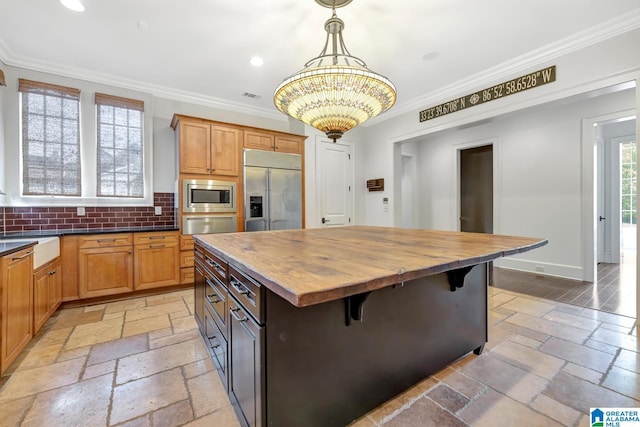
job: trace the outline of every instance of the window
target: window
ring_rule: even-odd
[[[50,195],[81,196],[81,171],[79,117],[79,101],[80,91],[73,88],[19,79],[19,91],[22,96],[22,174],[24,195]]]
[[[144,105],[143,101],[135,100],[96,93],[95,98],[97,109],[97,186],[96,195],[104,197],[125,197],[140,198],[144,197],[143,137],[143,117]]]
[[[621,210],[622,224],[637,224],[636,211],[637,179],[636,161],[637,155],[637,148],[635,142],[620,143],[621,173]]]

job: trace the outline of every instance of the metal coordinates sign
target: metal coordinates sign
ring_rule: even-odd
[[[556,67],[555,65],[496,85],[436,106],[431,108],[420,111],[419,116],[420,123],[429,120],[484,103],[498,99],[553,82],[556,80]]]

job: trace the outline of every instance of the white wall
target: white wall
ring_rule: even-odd
[[[629,32],[533,66],[521,74],[551,65],[557,65],[557,82],[425,122],[419,123],[419,110],[433,106],[427,104],[413,112],[365,127],[368,150],[363,158],[367,176],[385,178],[385,189],[383,193],[365,195],[365,225],[393,226],[401,216],[393,212],[401,206],[398,201],[400,194],[396,181],[402,176],[397,163],[398,143],[415,140],[438,139],[437,132],[448,130],[448,142],[421,144],[421,158],[427,162],[418,165],[418,169],[429,176],[420,182],[421,189],[419,197],[421,225],[426,228],[457,229],[456,209],[451,206],[456,191],[452,149],[453,144],[497,137],[501,169],[497,178],[501,184],[497,191],[503,194],[498,214],[503,216],[494,232],[547,237],[554,241],[546,247],[523,254],[508,261],[519,268],[531,269],[543,262],[546,273],[578,278],[582,277],[584,250],[579,245],[586,226],[581,218],[582,191],[585,186],[581,153],[581,119],[640,106],[640,98],[635,91],[611,95],[606,105],[592,106],[587,102],[577,110],[563,106],[573,102],[573,96],[598,91],[604,93],[607,87],[640,80],[640,29]],[[564,99],[552,109],[539,108],[534,115],[516,115],[516,111]],[[563,125],[557,116],[560,110],[574,121],[571,125]],[[381,197],[390,197],[390,212],[384,212]],[[529,212],[527,221],[520,221],[514,211]],[[531,181],[513,180],[513,176],[528,176]],[[553,174],[535,174],[541,170],[553,170]],[[450,100],[440,99],[432,105]],[[472,90],[457,95],[468,95]],[[474,88],[479,90],[490,85]]]
[[[572,101],[566,100],[534,107],[498,117],[489,122],[470,127],[439,132],[424,138],[419,144],[419,178],[423,191],[417,198],[424,200],[420,210],[421,228],[457,230],[457,194],[455,180],[456,163],[455,146],[480,140],[495,139],[494,151],[499,151],[498,161],[494,166],[494,182],[499,191],[496,192],[494,233],[548,238],[549,244],[537,250],[499,261],[495,264],[532,271],[543,268],[545,273],[578,279],[582,277],[581,193],[582,170],[581,153],[581,118],[633,108],[635,100],[635,90],[631,89],[594,98]]]
[[[394,179],[399,176],[394,171],[394,143],[415,139],[435,132],[469,124],[533,106],[587,92],[624,82],[635,80],[640,74],[640,51],[637,47],[640,42],[640,29],[637,29],[553,59],[553,61],[532,65],[529,69],[523,70],[522,74],[552,65],[557,65],[557,81],[550,84],[521,93],[483,104],[422,123],[419,122],[419,110],[456,98],[434,100],[432,104],[421,107],[412,112],[370,125],[365,127],[366,150],[364,161],[367,176],[385,178],[385,192],[374,195],[367,195],[365,203],[366,224],[390,226],[394,225],[394,210],[398,205],[394,200]],[[381,201],[382,196],[391,198],[390,212],[383,212]],[[456,95],[462,97],[474,91],[470,90]],[[474,88],[480,90],[488,86]],[[501,79],[493,84],[506,80]]]

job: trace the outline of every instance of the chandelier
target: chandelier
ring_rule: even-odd
[[[324,27],[327,33],[325,44],[320,54],[306,63],[303,69],[283,81],[276,89],[274,95],[274,102],[277,109],[288,115],[320,130],[335,142],[347,131],[391,108],[396,102],[396,91],[393,83],[386,78],[368,69],[364,61],[350,54],[347,49],[343,40],[342,33],[344,22],[336,16],[336,7],[342,7],[352,0],[316,0],[321,6],[333,8],[332,17],[327,20]],[[327,53],[330,46],[331,52]]]

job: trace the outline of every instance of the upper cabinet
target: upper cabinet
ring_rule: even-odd
[[[301,136],[284,134],[280,134],[273,132],[269,132],[252,129],[250,130],[245,130],[244,145],[245,148],[249,148],[265,150],[301,154],[303,151],[305,137]]]
[[[180,173],[187,174],[238,176],[240,147],[242,147],[242,130],[232,127],[195,121],[190,121],[182,119],[179,124],[179,161]]]

